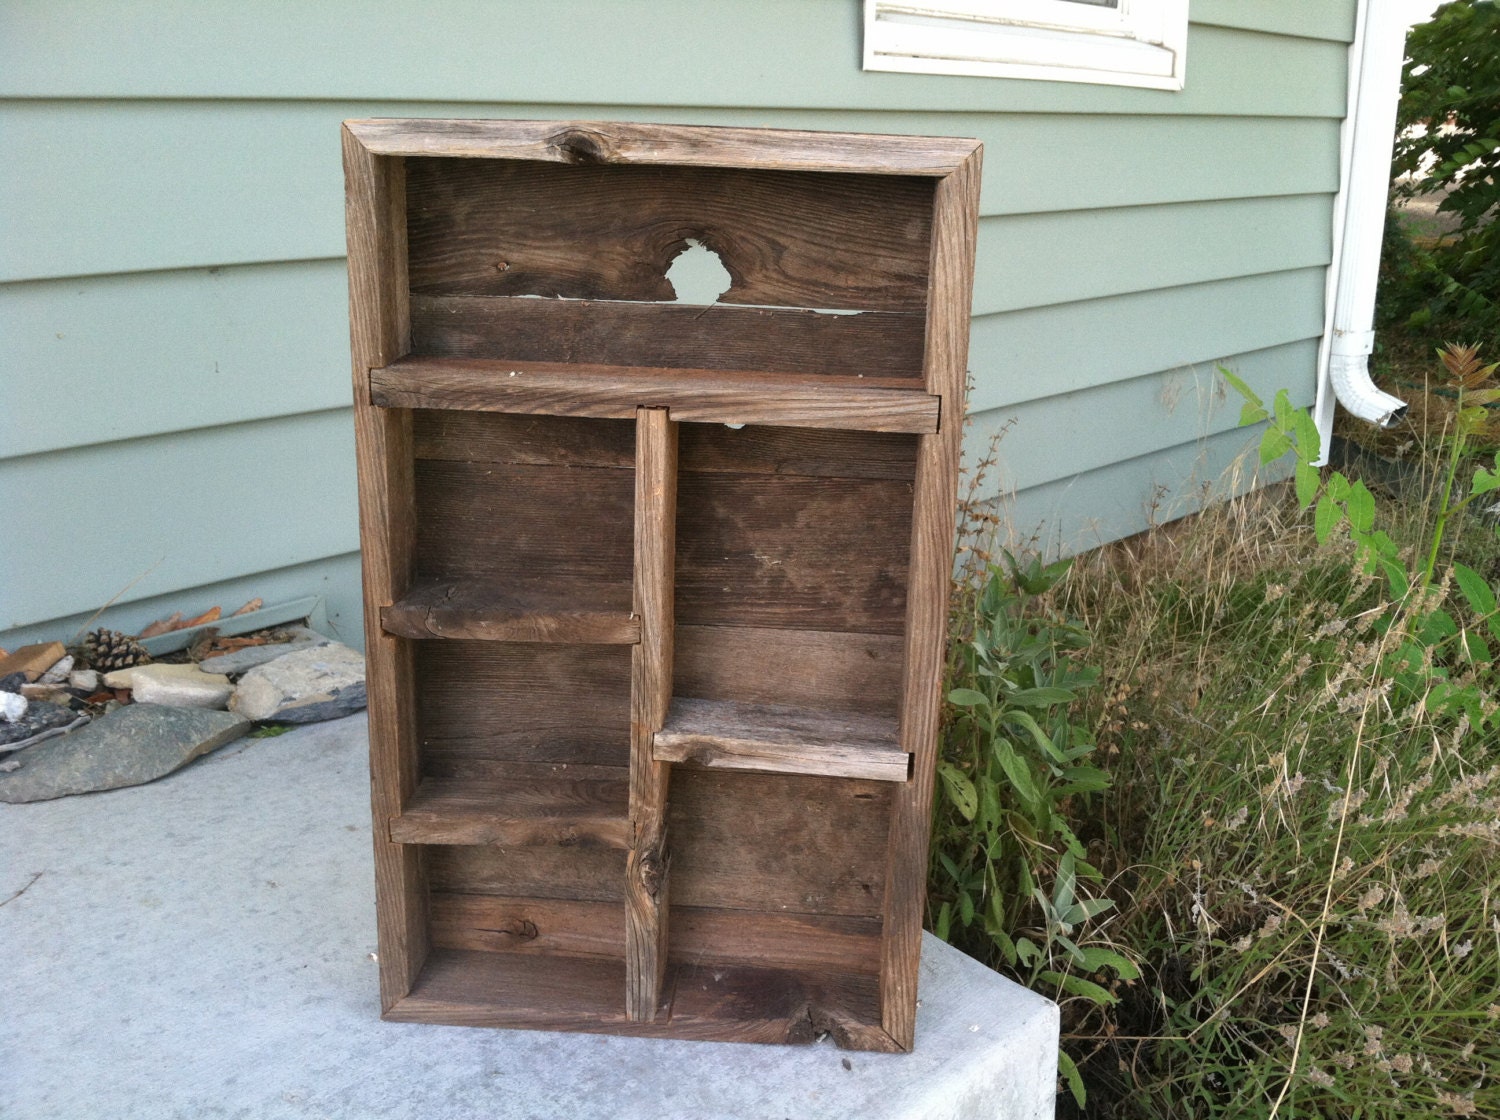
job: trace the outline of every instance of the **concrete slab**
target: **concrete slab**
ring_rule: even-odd
[[[1052,1115],[1057,1008],[929,937],[924,946],[916,1052],[894,1056],[842,1052],[826,1042],[806,1047],[731,1045],[381,1023],[378,1016],[363,714],[266,739],[243,740],[151,785],[36,804],[0,805],[0,1115],[8,1120],[374,1118],[537,1120],[754,1118],[758,1120],[1039,1118]]]

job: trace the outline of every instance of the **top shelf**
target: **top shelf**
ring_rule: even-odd
[[[379,407],[469,410],[618,419],[634,418],[637,407],[667,407],[674,421],[767,425],[925,434],[938,431],[940,400],[909,379],[604,365],[581,363],[510,362],[502,360],[407,357],[370,372],[370,401]]]

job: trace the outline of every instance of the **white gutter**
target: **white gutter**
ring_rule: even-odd
[[[1325,463],[1331,441],[1335,399],[1354,415],[1384,428],[1393,424],[1406,410],[1405,402],[1375,387],[1367,366],[1374,342],[1373,319],[1407,25],[1407,14],[1399,0],[1359,0],[1355,37],[1349,52],[1349,82],[1346,116],[1341,133],[1341,178],[1334,209],[1332,255],[1325,300],[1325,325],[1318,358],[1318,379],[1314,413]]]

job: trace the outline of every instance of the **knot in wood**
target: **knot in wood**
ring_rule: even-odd
[[[653,898],[659,893],[666,874],[666,859],[660,850],[648,850],[642,854],[639,865],[639,876],[641,884],[648,895]]]
[[[600,164],[613,161],[612,145],[603,135],[580,128],[571,128],[559,132],[550,139],[549,144],[560,156],[563,162],[574,164]]]

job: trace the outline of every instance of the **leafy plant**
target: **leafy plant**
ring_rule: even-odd
[[[1105,772],[1091,762],[1095,743],[1087,728],[1069,716],[1072,705],[1096,683],[1099,672],[1078,659],[1090,644],[1086,631],[1047,608],[1044,599],[1068,570],[1068,563],[1020,562],[1006,552],[1004,564],[983,564],[961,588],[949,667],[949,687],[930,880],[931,925],[937,935],[1061,1000],[1100,1008],[1116,1001],[1105,973],[1128,982],[1140,974],[1128,957],[1091,933],[1090,922],[1115,904],[1099,890],[1102,879],[1072,825],[1089,797],[1107,788]],[[1069,1055],[1060,1054],[1061,1069],[1080,1105],[1085,1097],[1082,1083]]]
[[[1500,5],[1493,0],[1455,0],[1440,7],[1430,22],[1416,26],[1409,35],[1392,172],[1397,196],[1444,193],[1437,209],[1460,220],[1457,234],[1431,245],[1415,244],[1404,248],[1400,276],[1388,273],[1384,303],[1401,307],[1410,325],[1418,329],[1462,324],[1464,331],[1493,337],[1500,332],[1500,224],[1494,220],[1500,204],[1500,49]]]

